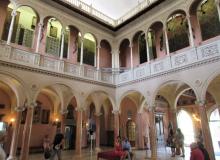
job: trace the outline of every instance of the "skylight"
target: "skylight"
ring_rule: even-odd
[[[110,25],[114,27],[118,26],[119,25],[125,21],[151,5],[160,0],[113,0],[106,2],[106,0],[60,0],[72,6],[77,8],[86,13]]]

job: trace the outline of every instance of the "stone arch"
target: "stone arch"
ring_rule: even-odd
[[[104,39],[103,38],[100,42],[100,56],[99,54],[100,58],[99,63],[100,63],[100,67],[103,68],[111,68],[112,64],[112,54],[111,56],[112,49],[111,45],[108,40]]]
[[[15,94],[17,101],[15,108],[17,106],[19,107],[24,106],[25,101],[30,99],[29,93],[28,92],[24,86],[26,86],[26,85],[23,81],[23,80],[16,76],[9,73],[4,72],[0,72],[0,78],[2,82],[6,84],[12,89]]]
[[[84,99],[88,100],[88,101],[87,105],[93,102],[93,100],[91,98],[92,95],[95,94],[102,94],[103,96],[104,97],[99,96],[101,97],[96,97],[101,99],[102,97],[102,100],[104,100],[108,99],[112,106],[113,111],[116,107],[116,105],[113,98],[112,98],[110,94],[102,90],[94,90],[85,95],[86,98]],[[99,113],[101,108],[96,108],[96,113]],[[105,101],[102,101],[100,105],[102,105],[104,102]],[[86,107],[85,105],[84,107]]]
[[[131,42],[132,46],[130,47],[132,47],[133,61],[133,65],[134,67],[139,65],[140,64],[147,62],[147,56],[146,43],[144,31],[140,30],[141,31],[137,31],[134,35],[132,39],[132,44]]]
[[[169,80],[171,79],[169,79],[164,81],[157,85],[157,87],[154,91],[151,96],[151,100],[150,105],[154,106],[156,97],[157,93],[158,94],[160,89],[170,83],[177,82],[178,84],[178,82],[183,84],[187,86],[193,90],[196,96],[196,99],[199,99],[199,95],[197,89],[188,81],[176,78],[176,79]]]
[[[130,98],[137,106],[137,112],[142,111],[144,106],[147,102],[147,99],[144,95],[144,94],[139,91],[135,90],[130,90],[128,91],[127,91],[121,95],[118,101],[118,103],[119,107],[121,107],[121,103],[124,98],[128,96],[130,95],[128,94],[137,94],[137,96],[141,96],[141,100],[140,98],[139,101],[135,100],[136,97]],[[122,108],[117,108],[120,110]]]
[[[131,64],[130,63],[131,59],[130,61],[131,57],[130,59],[130,44],[131,44],[129,40],[130,39],[125,39],[120,43],[119,52],[120,52],[119,55],[119,66],[122,67],[126,67],[124,68],[130,67]]]
[[[219,68],[216,69],[216,70],[212,72],[208,75],[207,76],[207,77],[202,84],[201,89],[201,98],[200,96],[201,100],[205,100],[206,93],[208,90],[208,88],[215,79],[218,78],[218,77],[220,74]]]
[[[149,51],[149,60],[153,59],[157,59],[156,58],[166,54],[165,46],[164,41],[163,28],[164,27],[162,22],[161,21],[157,21],[153,23],[152,23],[148,29],[147,32],[147,40]]]
[[[201,0],[194,0],[190,7],[190,14],[194,17],[192,17],[196,23],[192,25],[195,30],[195,38],[200,42],[204,41],[217,36],[220,34],[220,32],[219,25],[220,27],[219,17],[216,5],[215,0],[209,0],[205,1]]]
[[[176,10],[170,14],[167,19],[166,23],[167,33],[169,44],[169,48],[170,52],[174,52],[181,49],[188,47],[190,45],[189,38],[189,34],[188,23],[186,13],[184,10]]]

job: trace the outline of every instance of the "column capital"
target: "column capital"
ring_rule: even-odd
[[[75,110],[78,112],[82,112],[86,110],[85,109],[81,107],[77,107]]]
[[[148,110],[151,112],[155,112],[156,105],[152,105],[148,107]]]
[[[37,105],[37,103],[35,102],[30,102],[30,103],[26,105],[30,108],[35,108]]]
[[[102,113],[95,113],[96,114],[94,115],[98,117],[102,115]]]
[[[111,112],[115,115],[119,115],[120,113],[120,111],[118,110],[114,110]]]
[[[96,48],[99,49],[102,47],[99,45],[98,44]]]
[[[201,107],[205,106],[206,102],[205,100],[197,100],[196,99],[195,104],[200,106]]]
[[[11,16],[14,17],[17,15],[17,14],[16,10],[14,10],[11,12]]]
[[[60,114],[63,115],[67,114],[68,112],[68,110],[66,109],[62,109],[61,111],[60,109]]]
[[[43,22],[39,22],[38,25],[39,27],[43,27],[44,23],[43,25]]]
[[[130,44],[129,47],[132,48],[133,46],[133,44]]]
[[[19,112],[23,112],[25,109],[25,107],[21,106],[17,106],[19,107],[15,107],[15,111]]]

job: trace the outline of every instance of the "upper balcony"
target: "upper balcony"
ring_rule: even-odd
[[[99,71],[95,68],[90,67],[83,65],[79,65],[73,64],[68,62],[43,55],[28,52],[6,44],[4,41],[1,41],[0,46],[0,63],[8,63],[22,66],[27,68],[31,68],[43,72],[54,74],[58,76],[70,76],[76,79],[79,79],[87,81],[91,81],[108,85],[124,85],[130,82],[134,81],[138,81],[142,79],[146,79],[157,76],[161,76],[169,73],[176,72],[199,65],[203,65],[211,61],[220,61],[220,40],[216,39],[215,41],[206,43],[198,47],[194,48],[189,48],[180,52],[177,54],[172,54],[163,58],[145,64],[130,70],[125,71],[121,73],[116,69],[112,69],[112,72],[106,72],[101,69]]]
[[[149,7],[156,2],[160,1],[158,0],[145,0],[139,3],[133,8],[128,12],[122,16],[118,19],[114,19],[110,17],[109,16],[104,14],[98,10],[96,9],[91,5],[89,5],[85,3],[80,0],[57,0],[59,3],[59,1],[67,4],[73,7],[78,9],[86,14],[90,15],[99,20],[113,27],[117,27],[118,26],[124,22],[131,18],[145,9]]]

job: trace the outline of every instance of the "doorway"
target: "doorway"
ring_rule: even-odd
[[[69,125],[70,126],[65,126],[65,136],[64,145],[64,149],[68,150],[75,149],[76,132],[76,127],[74,124],[73,126]]]

